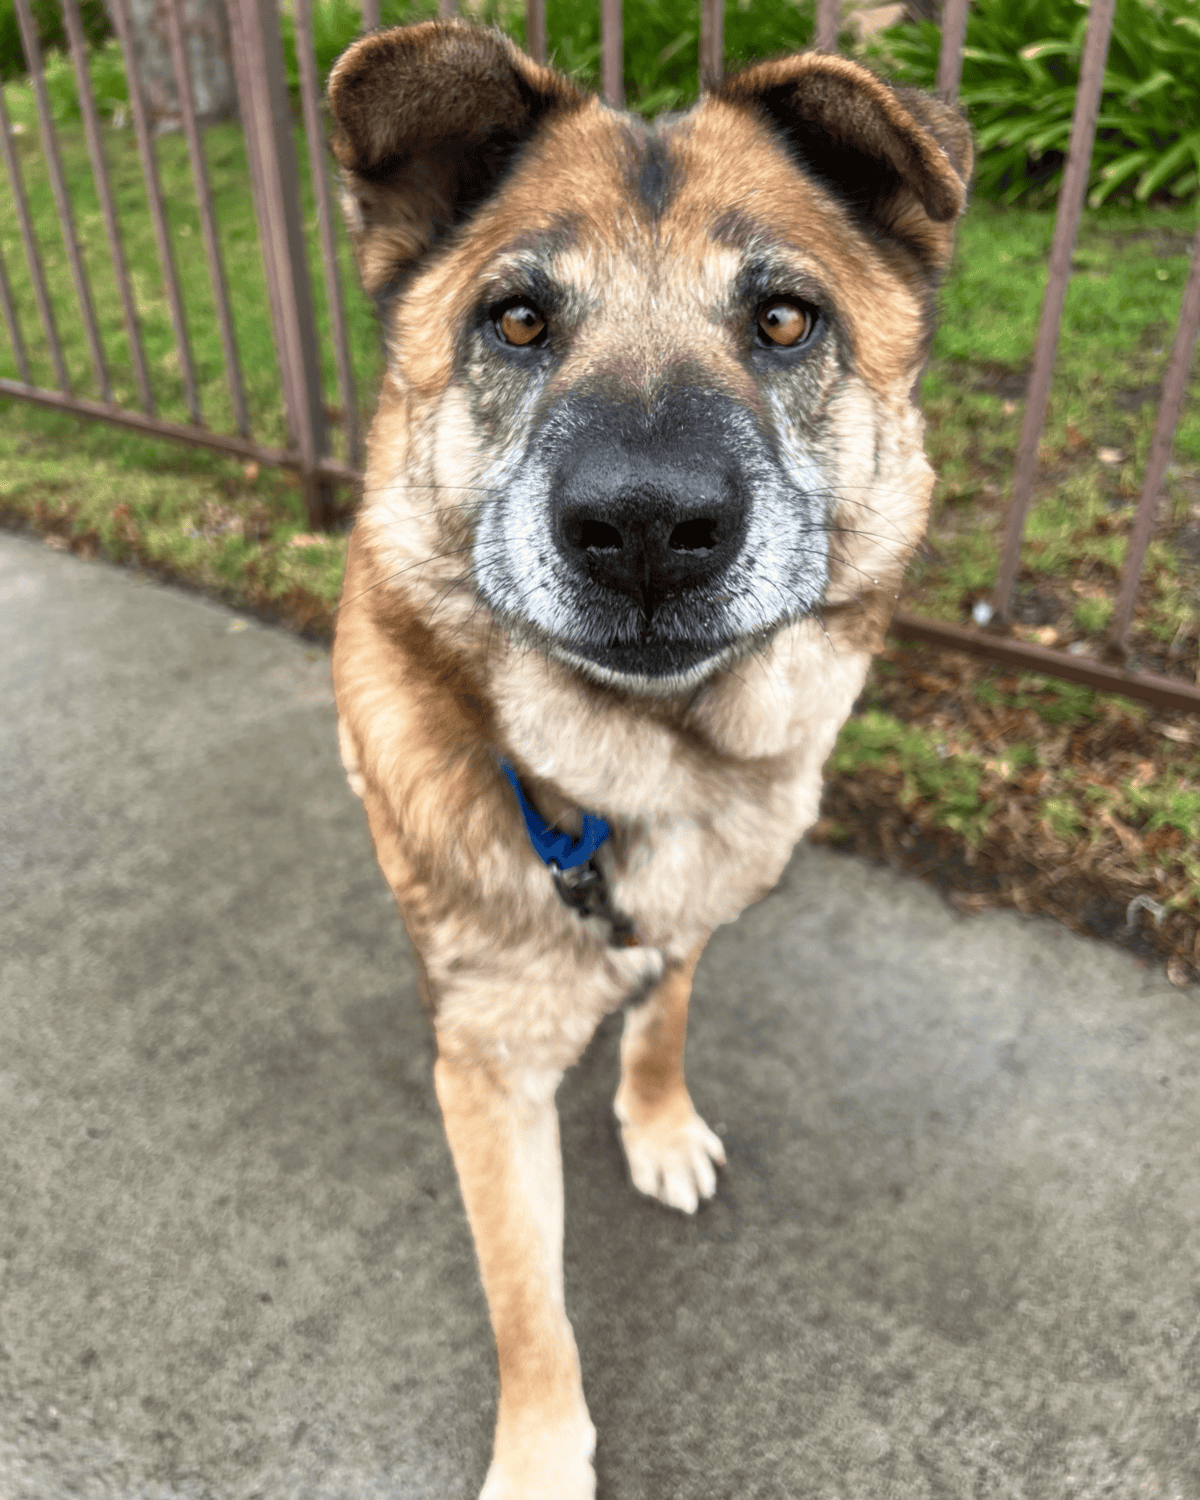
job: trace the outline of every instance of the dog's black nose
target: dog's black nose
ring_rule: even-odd
[[[615,431],[601,424],[582,437],[558,472],[553,489],[553,520],[556,546],[566,562],[601,586],[635,599],[648,623],[661,602],[714,582],[738,553],[746,528],[746,504],[730,457],[708,432],[686,422],[667,432],[657,424],[618,423]]]

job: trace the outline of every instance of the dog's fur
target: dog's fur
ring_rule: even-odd
[[[722,1146],[693,1109],[681,1069],[691,976],[710,933],[768,891],[818,809],[822,767],[884,635],[906,559],[923,532],[932,481],[911,391],[929,346],[936,281],[947,262],[970,171],[970,139],[956,111],[922,95],[890,88],[847,59],[803,53],[731,76],[689,113],[652,124],[612,111],[490,31],[435,22],[367,36],[341,58],[329,82],[345,205],[364,284],[380,303],[388,357],[333,655],[343,760],[414,945],[437,1040],[436,1086],[477,1249],[499,1353],[501,1400],[486,1499],[574,1500],[593,1495],[592,1437],[562,1291],[562,1196],[554,1090],[606,1014],[628,1002],[616,1112],[635,1187],[689,1213],[714,1190]],[[614,831],[598,855],[614,907],[634,925],[635,945],[615,946],[608,922],[571,911],[531,846],[498,757],[510,759],[543,816],[576,833],[581,809],[604,816]],[[796,348],[773,345],[755,320],[781,302],[815,320]],[[528,348],[505,340],[503,311],[518,302],[547,328]]]

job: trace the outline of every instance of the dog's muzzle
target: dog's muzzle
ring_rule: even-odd
[[[723,651],[731,641],[720,602],[722,581],[745,544],[750,502],[728,418],[729,398],[684,386],[662,396],[649,410],[639,402],[572,397],[553,422],[557,450],[550,492],[550,520],[555,551],[576,597],[579,623],[571,648],[603,668],[637,677],[671,676]]]

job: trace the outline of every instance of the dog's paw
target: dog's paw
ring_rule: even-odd
[[[595,1447],[595,1429],[585,1414],[582,1420],[559,1432],[543,1430],[503,1435],[498,1431],[495,1455],[478,1500],[595,1500],[595,1477],[592,1463]]]
[[[549,1475],[541,1471],[530,1474],[514,1474],[494,1460],[490,1468],[479,1500],[595,1500],[595,1475],[590,1461],[578,1465],[570,1472],[559,1470]]]
[[[614,1108],[621,1126],[621,1137],[635,1188],[669,1206],[689,1214],[696,1212],[700,1200],[712,1197],[716,1188],[716,1167],[725,1165],[725,1154],[721,1141],[696,1112],[686,1092],[669,1107],[646,1119],[634,1119],[619,1097]]]

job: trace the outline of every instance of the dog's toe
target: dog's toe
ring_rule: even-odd
[[[725,1154],[721,1141],[695,1111],[688,1099],[686,1115],[675,1109],[658,1117],[637,1123],[621,1116],[621,1134],[633,1182],[637,1189],[671,1207],[690,1214],[695,1212],[701,1200],[713,1197],[717,1182],[716,1167],[725,1165]]]
[[[595,1450],[595,1429],[583,1408],[579,1419],[562,1427],[540,1423],[534,1414],[514,1431],[497,1432],[497,1449],[478,1500],[595,1500],[595,1477],[592,1462]]]

